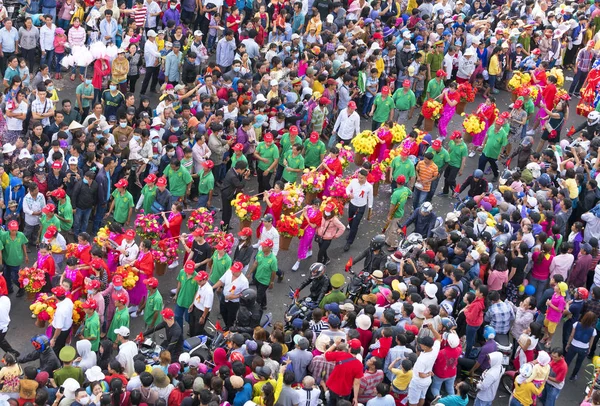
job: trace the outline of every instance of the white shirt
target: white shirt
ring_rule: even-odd
[[[2,296],[0,299],[0,330],[2,333],[6,333],[11,320],[9,315],[11,307],[11,302],[8,296]]]
[[[214,298],[214,292],[211,285],[207,283],[203,286],[199,286],[199,287],[194,300],[194,306],[203,312],[207,308],[211,311]]]
[[[132,377],[135,373],[134,366],[134,362],[133,357],[138,354],[138,349],[136,343],[133,341],[128,341],[119,346],[119,352],[116,357],[117,361],[123,366],[125,372],[128,377]]]
[[[39,191],[35,199],[28,192],[23,201],[23,211],[25,214],[25,221],[27,225],[35,226],[40,224],[40,215],[33,215],[34,212],[41,212],[42,208],[46,205],[46,201],[44,196]]]
[[[448,53],[446,53],[443,59],[443,68],[446,73],[446,77],[450,78],[452,75],[453,65],[455,58],[455,56],[453,56]]]
[[[276,257],[279,250],[279,241],[280,237],[278,232],[275,227],[272,226],[268,231],[266,227],[263,227],[260,238],[258,243],[258,248],[261,252],[263,247],[259,244],[270,238],[273,242],[273,246],[272,251]]]
[[[347,109],[343,109],[339,114],[337,118],[334,126],[334,130],[341,139],[347,141],[351,140],[354,136],[360,133],[360,118],[357,112],[355,111],[350,115],[348,115]]]
[[[121,265],[129,265],[133,264],[136,260],[138,256],[139,252],[139,248],[135,241],[128,242],[124,238],[119,248],[125,250],[125,254],[120,254],[119,261]]]
[[[54,50],[54,42],[56,26],[53,24],[49,28],[45,23],[40,29],[40,38],[39,36],[41,50],[44,51]]]
[[[153,2],[145,2],[145,6],[147,7],[146,22],[146,27],[149,28],[155,28],[157,25],[157,17],[155,16],[151,16],[151,14],[154,14],[162,12],[161,11],[160,5],[155,1],[151,1]]]
[[[22,119],[6,116],[7,128],[10,131],[22,131],[23,127],[23,121]],[[25,101],[21,101],[11,112],[15,114],[27,113],[28,107],[27,103]]]
[[[161,57],[156,44],[156,43],[150,40],[146,40],[144,47],[144,51],[145,67],[152,67],[156,66],[157,58]]]
[[[72,326],[73,322],[72,317],[73,307],[73,303],[70,298],[66,298],[58,303],[56,308],[52,325],[55,329],[63,331],[69,330]]]
[[[232,294],[236,295],[241,293],[245,289],[249,288],[249,284],[247,278],[242,274],[237,278],[233,281],[233,274],[230,269],[221,277],[220,281],[224,284],[223,291],[223,295],[226,297]],[[229,301],[232,302],[239,302],[239,298]]]
[[[430,352],[421,352],[418,358],[413,367],[413,378],[408,386],[415,385],[419,388],[427,388],[430,386],[432,379],[431,377],[423,378],[419,377],[419,373],[427,373],[431,372],[440,350],[440,342],[436,340]]]
[[[346,188],[348,195],[352,196],[351,201],[352,204],[357,207],[362,207],[368,204],[368,208],[371,209],[373,204],[373,187],[370,183],[365,181],[364,185],[361,185],[356,178],[351,180],[350,184]]]

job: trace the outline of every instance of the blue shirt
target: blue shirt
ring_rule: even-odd
[[[15,42],[18,41],[18,30],[13,27],[9,32],[5,27],[0,30],[0,43],[2,47],[2,51],[6,53],[12,53],[16,50],[15,46]]]

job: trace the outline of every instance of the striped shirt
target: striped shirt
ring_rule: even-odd
[[[580,50],[577,56],[577,68],[582,71],[584,72],[588,72],[590,70],[592,62],[594,58],[594,53],[591,51],[589,51],[585,48]]]
[[[145,22],[147,13],[147,8],[145,5],[140,8],[141,7],[136,7],[134,10],[134,19],[137,27],[144,27]]]
[[[77,27],[79,28],[72,27],[69,29],[68,34],[68,41],[71,46],[84,46],[85,44],[86,37],[86,33],[85,29],[81,26]]]
[[[431,185],[432,181],[438,176],[438,167],[432,162],[428,166],[425,161],[421,161],[417,164],[416,169],[417,181],[414,186],[425,192],[429,192]]]

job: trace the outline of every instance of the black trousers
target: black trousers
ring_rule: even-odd
[[[266,295],[269,285],[264,285],[259,282],[255,280],[256,285],[257,297],[257,303],[263,307],[267,307],[267,295]]]
[[[206,335],[205,326],[206,320],[201,324],[200,320],[204,312],[195,306],[194,305],[192,311],[189,315],[189,333],[192,337],[200,335]]]
[[[223,319],[228,330],[230,328],[234,325],[236,319],[237,313],[240,306],[239,302],[235,302],[225,301],[221,307],[221,311]]]
[[[10,344],[6,339],[6,335],[8,331],[8,328],[6,332],[0,332],[0,347],[4,352],[9,353],[9,352],[14,354],[18,352],[10,345]]]
[[[271,189],[270,181],[272,176],[272,172],[269,172],[269,173],[265,175],[263,170],[257,167],[258,192],[259,194]]]
[[[327,254],[328,249],[331,244],[332,240],[322,240],[322,241],[319,245],[318,257],[317,261],[321,263],[325,264],[329,258]]]
[[[58,358],[61,349],[65,346],[70,333],[70,329],[68,330],[62,330],[60,334],[58,336],[55,342],[53,349]]]
[[[478,164],[478,169],[484,171],[487,163],[489,162],[490,165],[493,172],[494,177],[496,178],[499,176],[499,172],[497,163],[497,159],[491,158],[486,156],[484,152],[480,156]]]
[[[223,194],[221,198],[222,202],[222,215],[223,227],[226,231],[229,227],[229,224],[231,220],[232,214],[232,207],[231,203],[233,199],[230,199],[223,197]]]
[[[37,51],[36,48],[30,49],[31,50],[21,48],[21,54],[22,56],[26,61],[29,68],[30,72],[33,72],[34,67],[36,60],[36,55]]]
[[[448,165],[444,172],[444,178],[445,178],[443,190],[444,195],[449,193],[447,192],[453,192],[456,185],[456,178],[460,169],[456,167],[450,166]]]
[[[159,66],[153,67],[146,67],[146,71],[142,85],[140,94],[145,94],[149,84],[152,80],[150,87],[151,91],[156,91],[156,87],[158,83]]]
[[[347,244],[351,245],[353,242],[357,234],[358,228],[366,210],[367,205],[358,207],[349,202],[349,208],[348,212],[350,227],[350,232],[347,238]]]

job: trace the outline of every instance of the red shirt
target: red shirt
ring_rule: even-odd
[[[476,327],[480,326],[483,322],[483,312],[485,305],[483,298],[477,297],[464,311],[467,324],[470,326]]]
[[[239,28],[239,25],[241,21],[239,14],[238,16],[231,15],[227,17],[226,22],[229,24],[234,24],[228,27],[232,30],[232,31],[237,32]]]
[[[56,268],[54,258],[49,253],[44,259],[42,263],[38,263],[36,268],[41,269],[51,277],[54,277],[56,272]]]
[[[0,296],[7,295],[8,295],[7,283],[3,275],[0,275]]]
[[[168,233],[170,237],[177,237],[181,234],[182,217],[181,213],[177,213],[169,217],[168,220],[169,222]]]
[[[325,357],[327,361],[337,363],[330,375],[326,383],[327,387],[337,395],[340,396],[347,396],[351,394],[353,389],[354,379],[361,379],[363,376],[363,364],[351,354],[347,352],[337,351],[330,352],[326,352]],[[343,361],[348,359],[353,359],[349,361]]]
[[[138,258],[134,263],[134,267],[141,271],[149,278],[153,276],[154,268],[154,260],[152,255],[150,252],[144,253],[140,252],[140,256]]]
[[[548,84],[544,89],[542,93],[543,98],[546,106],[549,110],[552,110],[554,106],[554,101],[557,91],[556,86],[552,83],[548,83]]]
[[[456,376],[457,370],[458,358],[460,357],[462,350],[461,346],[457,346],[456,348],[452,348],[444,342],[436,360],[433,367],[433,371],[436,377],[444,379]]]
[[[550,376],[557,380],[561,384],[556,384],[548,379],[548,383],[553,386],[557,387],[564,384],[565,379],[568,371],[568,366],[563,356],[559,361],[551,361],[549,365],[551,369]]]

